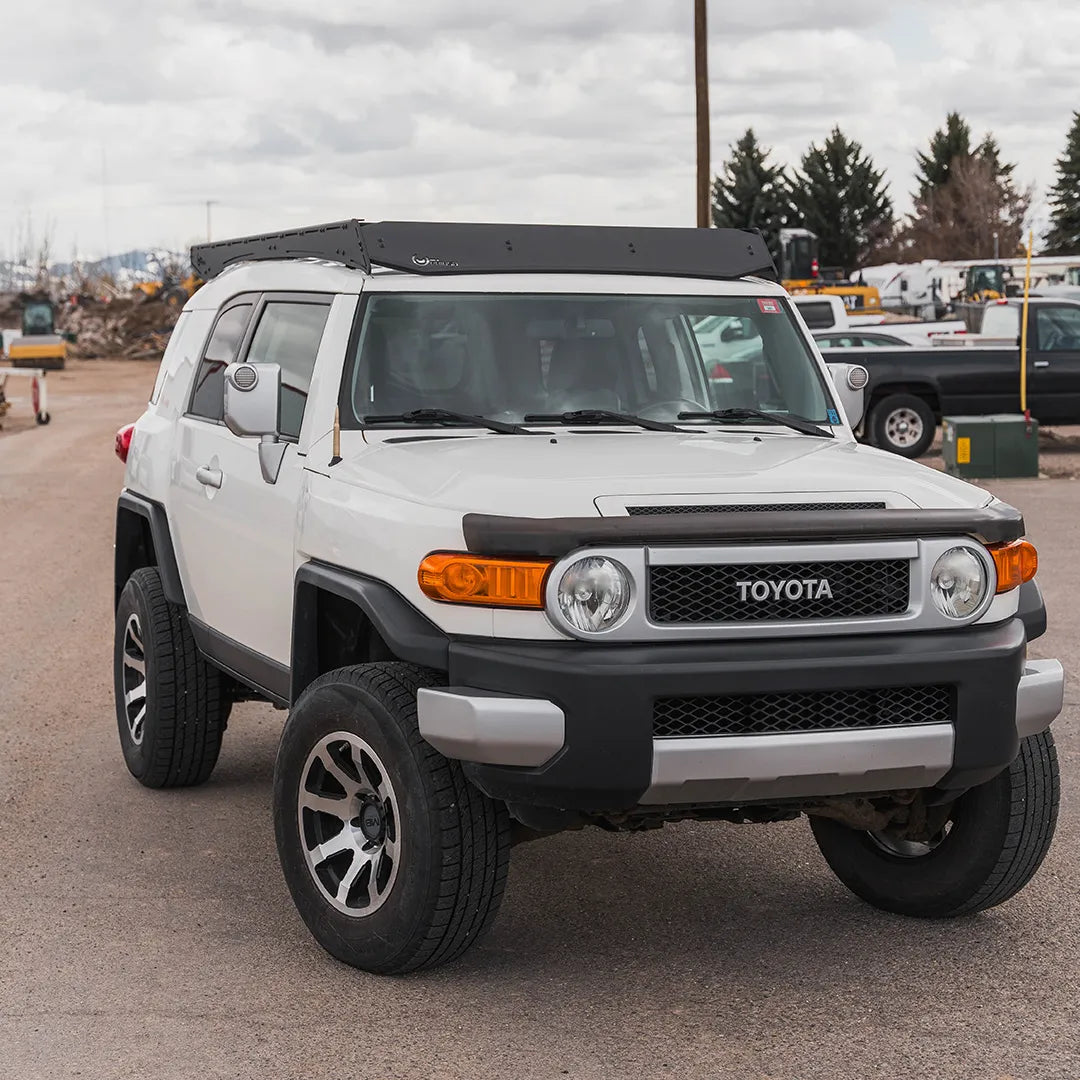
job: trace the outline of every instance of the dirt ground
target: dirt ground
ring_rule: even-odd
[[[262,1078],[680,1078],[750,1080],[998,1078],[1075,1080],[1080,1074],[1080,860],[1080,696],[1071,677],[1057,732],[1064,794],[1056,841],[1039,875],[1017,898],[985,915],[948,923],[916,922],[875,912],[856,901],[828,872],[803,821],[754,828],[689,823],[646,834],[572,833],[515,848],[503,909],[486,941],[457,964],[429,974],[381,980],[339,965],[314,945],[294,909],[277,865],[270,811],[272,767],[283,714],[263,704],[237,706],[214,777],[202,788],[152,793],[131,780],[120,756],[112,697],[112,533],[121,469],[112,452],[114,430],[139,415],[153,382],[154,364],[87,360],[51,378],[53,423],[36,428],[17,403],[0,435],[0,986],[0,1076],[23,1080],[69,1077]],[[991,489],[1023,509],[1040,554],[1051,629],[1031,650],[1080,671],[1080,570],[1073,537],[1080,514],[1080,488],[1074,480],[992,481]]]

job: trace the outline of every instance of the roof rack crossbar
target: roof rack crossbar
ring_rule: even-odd
[[[477,273],[542,273],[641,274],[730,280],[752,275],[776,279],[776,268],[760,233],[755,230],[604,226],[389,222],[364,222],[352,219],[313,227],[194,246],[191,251],[192,266],[203,278],[211,278],[235,262],[300,258],[318,258],[342,263],[347,267],[369,271],[372,264],[417,274],[442,275]]]

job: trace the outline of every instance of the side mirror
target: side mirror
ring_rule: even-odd
[[[857,364],[835,363],[828,365],[833,382],[848,422],[852,429],[857,428],[865,412],[865,391],[869,381],[869,374],[866,368]]]
[[[226,368],[224,383],[224,423],[235,436],[260,438],[259,460],[263,478],[268,484],[276,482],[287,445],[279,440],[279,412],[281,377],[280,367],[276,364],[233,363]]]
[[[738,323],[734,323],[727,326],[721,331],[720,340],[725,343],[738,340],[744,337],[742,325]]]

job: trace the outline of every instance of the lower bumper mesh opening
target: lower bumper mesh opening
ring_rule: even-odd
[[[796,733],[908,726],[953,722],[955,717],[955,686],[936,685],[830,691],[660,698],[655,701],[653,713],[653,736],[659,738],[687,738],[711,736]]]

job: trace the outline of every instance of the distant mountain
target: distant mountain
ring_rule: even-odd
[[[80,267],[83,274],[90,277],[110,276],[120,285],[160,279],[166,268],[177,268],[185,275],[190,267],[187,253],[174,252],[166,249],[131,250],[121,254],[111,255],[101,259],[82,263]],[[57,263],[50,266],[50,273],[55,277],[69,276],[73,271],[73,265],[69,263]]]
[[[138,282],[160,280],[166,269],[177,269],[185,277],[191,268],[187,253],[174,252],[167,249],[140,249],[80,263],[78,269],[80,276],[93,280],[109,276],[121,290],[129,289]],[[26,263],[0,260],[0,292],[15,292],[34,289],[37,285],[37,267]],[[50,264],[49,273],[54,282],[63,282],[63,287],[71,287],[76,268],[72,261]]]

